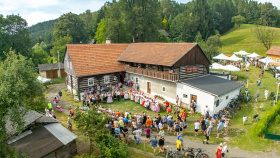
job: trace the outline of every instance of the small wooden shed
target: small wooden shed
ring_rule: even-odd
[[[52,63],[48,64],[40,64],[38,65],[40,77],[41,75],[42,77],[51,79],[58,78],[59,76],[59,64],[57,63]],[[65,77],[68,75],[65,72],[64,68],[64,64],[62,63],[60,63],[61,77]]]

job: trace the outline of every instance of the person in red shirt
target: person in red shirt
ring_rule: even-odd
[[[120,112],[118,110],[116,113],[118,116],[119,118],[120,116]]]
[[[166,103],[165,108],[164,110],[168,109],[169,105],[169,103],[166,99]]]
[[[172,109],[173,108],[169,107],[167,109],[167,113],[171,113]]]

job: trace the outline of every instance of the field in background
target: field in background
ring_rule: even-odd
[[[230,54],[232,54],[241,50],[243,50],[249,53],[251,53],[255,52],[260,55],[265,56],[266,49],[263,45],[262,43],[258,42],[258,41],[255,36],[253,30],[254,25],[250,24],[243,24],[240,29],[235,28],[233,29],[227,33],[221,36],[222,46],[220,50],[221,53]],[[276,35],[273,43],[272,46],[280,46],[280,29],[278,28],[272,28],[276,31]]]

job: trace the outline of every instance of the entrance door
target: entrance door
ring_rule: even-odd
[[[197,104],[197,96],[195,95],[191,95],[191,101],[190,101],[191,103],[193,99]]]
[[[151,94],[151,82],[147,82],[147,93]]]

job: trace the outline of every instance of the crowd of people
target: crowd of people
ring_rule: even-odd
[[[83,106],[87,108],[87,110],[90,106],[100,102],[107,103],[113,103],[113,101],[119,101],[130,100],[141,105],[147,109],[156,112],[160,112],[160,108],[159,101],[156,97],[152,98],[149,94],[145,95],[144,92],[142,92],[136,89],[134,89],[130,87],[130,90],[123,90],[122,86],[120,83],[119,85],[112,89],[112,91],[102,91],[94,90],[95,88],[93,87],[84,92],[84,95],[81,96],[81,100],[83,101]]]

